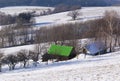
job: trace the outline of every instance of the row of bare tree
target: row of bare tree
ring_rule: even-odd
[[[17,52],[12,53],[14,54],[7,54],[9,55],[4,54],[1,50],[0,55],[0,73],[2,69],[2,66],[7,65],[8,65],[9,69],[10,70],[14,70],[17,63],[18,64],[19,62],[20,65],[17,65],[24,68],[29,67],[29,60],[32,60],[33,62],[33,64],[36,68],[39,59],[41,58],[43,51],[42,52],[43,48],[46,52],[45,46],[43,45],[36,44],[34,48],[34,50],[29,50],[23,49]]]
[[[60,25],[53,27],[43,27],[38,30],[36,30],[28,24],[26,26],[22,21],[22,23],[20,22],[16,25],[10,25],[6,27],[3,27],[0,31],[0,35],[1,41],[0,46],[2,47],[11,46],[27,44],[36,43],[49,42],[53,42],[57,43],[58,42],[62,44],[67,40],[73,40],[85,38],[95,38],[95,40],[102,40],[104,39],[105,44],[111,48],[113,47],[111,46],[118,46],[120,45],[119,40],[119,23],[120,19],[118,13],[114,11],[107,11],[104,16],[103,18],[90,21],[89,21],[82,23],[78,23],[66,24]]]
[[[10,26],[3,27],[0,31],[0,41],[1,39],[0,43],[0,47],[6,47],[20,45],[28,44],[32,44],[33,42],[33,34],[31,34],[35,31],[31,28],[33,27],[22,25],[16,25],[18,26],[8,25]]]
[[[120,33],[119,34],[120,24],[120,19],[118,13],[114,11],[106,11],[106,12],[103,18],[89,21],[81,23],[76,23],[59,25],[52,27],[41,27],[41,28],[36,30],[36,29],[29,24],[28,25],[29,21],[25,21],[25,19],[22,19],[23,18],[26,18],[24,14],[20,15],[20,20],[18,20],[18,23],[13,25],[10,25],[6,27],[3,27],[0,31],[0,46],[3,47],[11,46],[22,45],[36,43],[54,42],[55,44],[59,44],[63,45],[66,44],[66,40],[68,43],[68,39],[70,43],[72,41],[76,42],[76,39],[90,38],[94,38],[96,42],[96,40],[100,40],[104,42],[108,48],[110,48],[111,52],[114,47],[114,46],[118,46],[120,45],[120,41],[119,37]],[[29,19],[27,20],[30,20],[30,17],[26,17]],[[21,15],[22,17],[21,19]],[[22,22],[20,21],[22,20]],[[24,20],[24,23],[23,21]]]
[[[9,22],[9,25],[2,26],[0,30],[0,47],[14,46],[19,45],[32,43],[33,41],[32,42],[33,37],[32,37],[34,30],[32,28],[34,27],[31,27],[34,22],[34,19],[33,19],[31,14],[29,13],[20,13],[17,17],[16,15],[15,22],[11,24]],[[5,21],[7,22],[6,18]],[[2,18],[1,20],[3,21]]]
[[[1,12],[0,13],[0,25],[6,25],[15,23],[16,17],[17,16],[6,15],[5,13]]]
[[[114,47],[119,47],[120,45],[120,18],[119,14],[115,11],[106,11],[104,17],[101,19],[99,19],[95,21],[94,22],[92,26],[94,30],[91,31],[95,33],[94,34],[95,40],[100,40],[106,44],[106,46],[111,50],[109,51],[114,51]]]
[[[37,43],[46,42],[54,42],[55,44],[60,43],[58,44],[64,45],[64,42],[67,40],[73,40],[87,38],[93,38],[95,42],[96,41],[98,40],[104,42],[109,49],[110,51],[114,51],[114,47],[119,47],[120,45],[120,17],[116,11],[106,11],[103,17],[103,18],[93,20],[82,23],[66,24],[60,25],[53,27],[48,28],[46,27],[40,28],[36,33],[36,39],[35,39]]]

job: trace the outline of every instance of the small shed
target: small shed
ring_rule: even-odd
[[[105,54],[106,52],[106,47],[104,43],[102,42],[94,42],[92,43],[91,43],[87,45],[86,45],[85,49],[86,48],[88,54],[93,55]]]
[[[52,44],[48,51],[48,54],[52,56],[52,55],[56,56],[60,59],[64,59],[65,58],[70,59],[75,57],[76,55],[76,51],[75,53],[74,47],[70,46],[66,46],[62,45],[61,47],[61,45],[57,45],[53,44],[53,46]]]

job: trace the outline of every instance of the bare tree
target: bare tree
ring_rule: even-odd
[[[24,69],[26,67],[26,63],[27,63],[29,59],[29,55],[27,50],[21,50],[17,53],[17,57],[19,62],[23,62],[24,67],[23,65]]]
[[[9,66],[9,70],[14,70],[15,66],[16,65],[18,61],[17,60],[17,56],[15,55],[9,54],[11,55],[4,56],[3,60],[2,58],[2,63],[7,64]]]
[[[34,62],[34,64],[36,67],[38,62],[36,61],[40,61],[39,60],[46,51],[47,53],[47,48],[45,42],[44,44],[38,43],[37,43],[34,48],[34,52],[31,51],[30,53],[32,54],[30,56],[31,58]]]
[[[2,60],[3,56],[4,56],[2,52],[0,52],[0,71],[1,73],[2,65]]]
[[[109,34],[109,41],[110,53],[113,49],[113,45],[114,31],[114,27],[118,24],[116,23],[117,17],[119,17],[116,11],[106,11],[105,13],[105,17],[104,18],[106,22],[107,26],[106,25],[108,36]]]
[[[8,15],[2,12],[0,12],[0,25],[3,25],[14,24],[15,22],[16,17],[14,16]]]
[[[82,13],[81,13],[77,10],[72,10],[74,11],[70,11],[67,15],[71,17],[72,17],[73,20],[76,20],[78,16],[82,15]]]
[[[0,47],[4,47],[5,38],[5,34],[4,29],[1,29],[0,32],[0,41],[1,39],[0,43]]]
[[[39,59],[39,54],[35,53],[35,52],[30,50],[29,53],[30,60],[31,58],[34,62],[34,66],[36,67],[37,66],[37,62]]]

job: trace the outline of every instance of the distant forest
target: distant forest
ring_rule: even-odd
[[[74,5],[89,6],[106,6],[113,5],[111,4],[117,0],[0,0],[0,7],[11,6],[52,6],[50,7],[55,6],[59,4]]]

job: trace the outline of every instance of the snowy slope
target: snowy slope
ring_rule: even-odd
[[[10,7],[6,7],[0,8],[0,11],[6,13],[7,14],[16,15],[23,12],[31,12],[36,11],[36,13],[40,14],[41,12],[46,11],[49,9],[53,10],[55,8],[50,7],[46,7],[38,6],[12,6]]]
[[[120,13],[120,7],[84,7],[80,10],[78,11],[83,14],[79,16],[78,19],[79,20],[73,21],[72,21],[70,16],[66,15],[70,12],[69,11],[67,12],[58,13],[50,15],[43,16],[37,17],[35,17],[36,21],[36,23],[37,23],[51,22],[51,24],[62,24],[60,23],[64,24],[62,23],[75,22],[84,22],[82,21],[92,20],[97,18],[101,18],[104,14],[106,10],[110,11],[113,10],[118,11],[116,12]]]
[[[13,54],[21,50],[25,50],[23,49],[28,50],[34,50],[34,45],[27,45],[23,46],[18,46],[14,47],[4,48],[0,49],[0,51],[2,51],[5,55],[9,54]]]
[[[36,48],[36,44],[32,44],[30,45],[26,45],[13,47],[5,48],[1,48],[0,51],[4,53],[6,55],[11,54],[15,54],[21,50],[26,50],[30,51],[28,50],[34,51]],[[44,48],[47,49],[45,48],[49,48],[50,45],[48,43],[44,43],[39,46],[41,46],[45,47],[41,50],[45,51],[44,50]]]
[[[78,10],[82,15],[80,15],[76,21],[73,21],[71,17],[67,15],[69,12],[70,11],[58,13],[54,14],[48,15],[43,16],[35,17],[36,24],[34,25],[41,26],[47,26],[52,25],[50,26],[61,24],[67,23],[82,22],[89,20],[97,19],[103,17],[104,14],[106,10],[114,10],[118,12],[119,14],[120,12],[120,7],[110,6],[112,7],[83,7],[82,9]],[[5,13],[13,15],[18,14],[22,12],[31,12],[36,11],[37,14],[39,14],[44,11],[49,9],[53,10],[55,8],[51,7],[47,7],[31,6],[17,6],[13,7],[5,7],[0,9],[1,12],[5,12]]]
[[[115,52],[110,54],[98,56],[92,57],[88,57],[85,59],[80,59],[82,58],[76,59],[75,59],[68,61],[56,63],[51,63],[48,65],[42,64],[44,63],[39,64],[39,66],[35,68],[31,68],[18,70],[13,71],[4,73],[2,73],[0,77],[0,81],[120,81],[120,72],[119,74],[120,68],[120,56],[119,54],[120,52]]]

